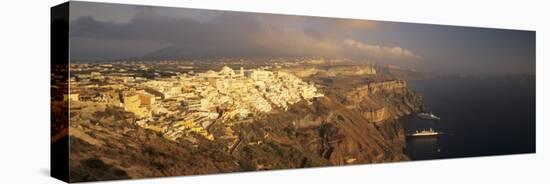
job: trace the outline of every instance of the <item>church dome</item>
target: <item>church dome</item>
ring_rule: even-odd
[[[229,68],[231,67],[225,66],[220,70],[219,74],[224,75],[233,75],[235,74],[233,70],[234,69]]]

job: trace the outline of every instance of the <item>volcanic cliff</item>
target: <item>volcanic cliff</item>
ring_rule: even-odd
[[[195,136],[199,145],[186,141],[169,141],[157,132],[139,127],[134,122],[135,116],[118,107],[87,106],[91,110],[75,109],[71,111],[70,138],[70,158],[71,178],[73,182],[81,181],[169,176],[294,168],[403,161],[409,158],[404,154],[405,142],[404,130],[396,118],[422,110],[422,101],[420,96],[408,88],[405,81],[394,79],[378,79],[370,75],[363,75],[364,67],[341,69],[337,72],[317,74],[303,79],[316,83],[326,96],[317,98],[310,102],[302,101],[293,105],[286,111],[277,110],[252,117],[249,122],[236,124],[229,128],[235,135],[231,138],[224,138],[227,127],[219,123],[211,126],[208,130],[216,137],[212,142],[199,135]],[[340,75],[344,70],[350,70],[354,75]]]

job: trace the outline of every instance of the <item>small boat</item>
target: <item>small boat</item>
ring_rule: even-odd
[[[406,134],[406,136],[411,137],[418,137],[433,136],[437,136],[442,134],[441,132],[437,132],[430,128],[431,129],[419,131],[418,130],[414,133],[410,134]]]
[[[436,116],[432,113],[430,112],[426,112],[428,113],[419,113],[416,115],[420,118],[431,120],[435,120],[439,121],[440,119],[440,118]]]

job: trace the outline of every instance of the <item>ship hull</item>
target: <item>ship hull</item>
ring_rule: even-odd
[[[433,117],[426,115],[417,115],[417,117],[424,119],[430,120],[434,120],[438,121],[441,119],[437,117]]]
[[[408,134],[410,135],[406,135],[406,137],[417,138],[424,138],[437,137],[440,135],[438,134],[422,135],[414,135]]]

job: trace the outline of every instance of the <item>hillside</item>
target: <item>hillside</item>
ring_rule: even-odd
[[[170,140],[157,131],[136,125],[136,116],[120,107],[92,103],[84,104],[75,103],[71,106],[70,143],[70,160],[71,178],[73,182],[81,181],[187,175],[296,168],[403,161],[410,159],[404,154],[405,142],[404,129],[396,118],[421,110],[422,104],[420,96],[408,89],[406,82],[395,79],[378,79],[371,75],[363,75],[355,70],[365,71],[365,68],[356,67],[345,69],[339,69],[337,75],[329,75],[321,74],[303,78],[307,81],[314,82],[326,96],[315,98],[309,102],[303,101],[290,105],[287,110],[275,109],[270,112],[255,115],[248,119],[230,123],[214,122],[207,130],[214,138],[210,140],[197,133],[193,133],[184,139]],[[341,71],[352,72],[354,75],[347,75]]]

